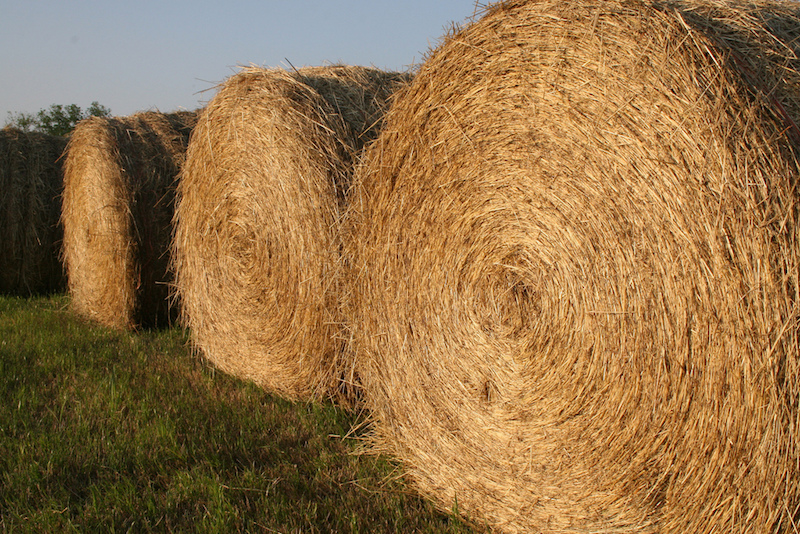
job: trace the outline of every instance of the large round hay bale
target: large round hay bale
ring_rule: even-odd
[[[788,3],[513,0],[494,5],[480,19],[447,37],[430,55],[409,87],[397,95],[380,135],[356,173],[346,243],[353,273],[345,319],[352,328],[354,357],[366,404],[373,415],[376,446],[401,459],[410,479],[445,510],[456,509],[507,532],[796,532],[800,521],[798,297],[798,90],[798,7]]]
[[[63,176],[60,159],[67,142],[65,138],[34,132],[24,132],[15,128],[3,128],[0,132],[0,293],[24,295],[62,290],[64,286],[64,277],[59,256],[61,229],[58,224]]]
[[[92,117],[81,121],[72,133],[66,153],[62,218],[64,229],[63,257],[74,311],[107,326],[123,328],[150,327],[169,324],[176,312],[169,299],[171,279],[168,257],[174,207],[175,181],[184,159],[189,136],[196,120],[196,112],[159,113],[144,112],[125,117],[104,118]]]
[[[339,317],[340,255],[339,222],[356,154],[375,134],[386,100],[405,76],[364,67],[330,66],[289,71],[250,67],[228,79],[209,103],[195,130],[179,188],[174,253],[177,292],[183,304],[182,313],[195,345],[220,369],[292,399],[315,398],[338,393],[343,370],[339,368],[341,321]]]

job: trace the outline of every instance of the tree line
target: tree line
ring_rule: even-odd
[[[8,112],[8,116],[4,126],[17,128],[27,132],[34,131],[57,136],[64,136],[69,134],[80,121],[92,116],[107,117],[111,115],[111,110],[94,100],[85,111],[75,104],[64,105],[58,104],[53,104],[47,109],[42,109],[36,113],[28,113],[20,112],[16,113]]]

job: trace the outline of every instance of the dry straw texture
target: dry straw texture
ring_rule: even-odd
[[[109,326],[121,328],[149,327],[167,324],[175,313],[169,299],[169,284],[172,279],[168,266],[168,256],[174,207],[175,181],[184,160],[190,134],[196,120],[196,112],[161,113],[144,111],[127,117],[105,118],[93,117],[80,122],[70,138],[66,154],[62,217],[64,232],[63,258],[74,310],[83,316]]]
[[[356,359],[367,405],[373,413],[377,443],[403,461],[413,482],[448,511],[453,507],[507,532],[797,532],[800,519],[798,297],[798,63],[796,50],[800,27],[797,4],[692,2],[517,0],[493,6],[477,21],[444,39],[387,114],[382,132],[357,174],[347,246],[355,268],[346,322],[352,324]]]
[[[64,285],[64,276],[59,257],[61,229],[58,223],[60,208],[60,197],[63,179],[60,159],[67,142],[65,138],[30,132],[25,132],[12,128],[0,129],[0,292],[23,295],[61,290]]]
[[[332,66],[286,71],[279,69],[246,68],[223,84],[199,121],[191,143],[179,190],[174,251],[177,291],[183,303],[183,315],[195,345],[219,368],[292,399],[318,398],[339,392],[344,370],[339,368],[341,348],[338,302],[341,270],[339,224],[355,156],[365,143],[374,137],[388,97],[406,76],[362,67]]]

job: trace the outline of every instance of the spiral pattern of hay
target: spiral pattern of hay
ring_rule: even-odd
[[[59,256],[61,229],[58,223],[60,208],[60,196],[63,183],[63,172],[59,161],[67,142],[65,138],[33,132],[26,132],[13,128],[3,128],[0,133],[0,293],[26,295],[62,290],[64,286],[64,277]]]
[[[175,181],[184,160],[189,137],[197,116],[195,112],[160,113],[144,112],[125,117],[105,118],[91,117],[80,122],[71,136],[66,154],[62,218],[64,229],[63,257],[74,311],[101,324],[119,328],[151,327],[168,324],[176,313],[169,299],[171,277],[168,255],[172,231],[171,225],[174,208]]]
[[[800,499],[798,308],[798,146],[798,8],[788,3],[513,0],[489,8],[480,19],[447,37],[426,61],[408,89],[397,95],[381,134],[356,174],[345,253],[354,264],[346,318],[353,328],[354,359],[374,421],[376,444],[402,461],[411,480],[445,510],[457,509],[507,532],[798,532]]]
[[[388,97],[406,76],[363,67],[335,66],[306,68],[295,71],[249,67],[228,79],[209,103],[195,130],[179,188],[174,253],[177,292],[183,304],[182,313],[196,347],[220,369],[292,399],[337,395],[344,370],[338,367],[341,348],[338,302],[341,272],[339,222],[356,153],[374,135]]]

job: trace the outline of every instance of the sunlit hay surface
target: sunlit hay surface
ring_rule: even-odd
[[[143,112],[125,117],[105,118],[93,117],[79,122],[70,139],[66,155],[62,219],[64,227],[63,257],[74,311],[88,318],[112,327],[125,328],[162,326],[168,324],[177,313],[169,298],[171,276],[168,259],[176,181],[197,116],[195,112],[160,113]]]
[[[797,532],[800,471],[798,448],[798,133],[798,9],[790,3],[753,3],[542,0],[504,2],[488,9],[479,20],[448,36],[428,58],[408,89],[397,95],[380,136],[356,174],[346,246],[353,265],[346,320],[353,327],[354,357],[374,423],[376,446],[402,460],[410,479],[445,510],[457,509],[507,532]]]
[[[291,399],[347,397],[351,378],[342,364],[339,307],[341,269],[339,223],[356,156],[366,142],[375,137],[388,97],[408,76],[364,67],[332,66],[294,70],[246,68],[223,83],[199,121],[189,148],[179,190],[174,251],[177,293],[183,303],[182,316],[196,347],[219,368]]]
[[[34,132],[25,132],[15,128],[2,128],[0,132],[0,292],[7,294],[28,295],[62,290],[64,286],[64,276],[58,252],[61,238],[61,229],[58,224],[63,174],[60,159],[66,144],[66,138]]]

